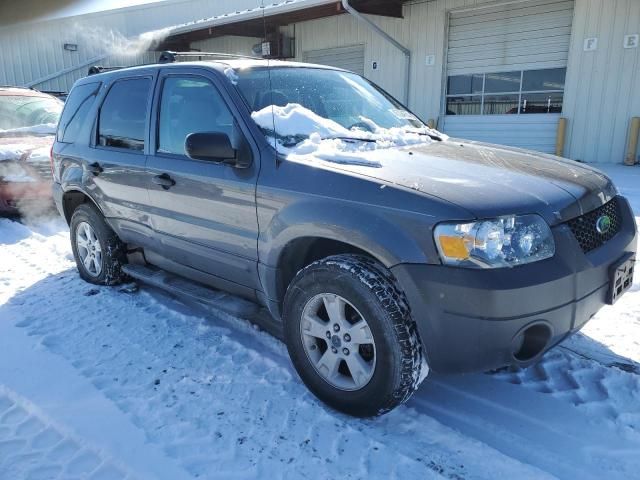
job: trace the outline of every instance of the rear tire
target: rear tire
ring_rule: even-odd
[[[93,204],[85,203],[78,206],[71,217],[70,228],[70,234],[73,253],[80,276],[84,280],[90,283],[100,285],[114,285],[123,281],[126,277],[121,268],[126,262],[126,248],[104,219],[103,215]]]
[[[428,371],[421,342],[404,296],[397,288],[391,273],[383,266],[369,257],[357,255],[335,255],[313,263],[300,271],[291,283],[285,295],[283,316],[285,341],[294,366],[304,383],[320,399],[335,409],[354,416],[367,417],[384,414],[407,400],[419,386]]]

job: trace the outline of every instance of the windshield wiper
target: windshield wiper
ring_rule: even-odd
[[[406,133],[412,133],[423,136],[427,136],[433,140],[439,141],[443,141],[444,140],[441,136],[425,132],[413,131],[409,130],[405,130]]]
[[[322,137],[321,140],[325,140],[336,139],[347,141],[358,141],[372,143],[374,143],[378,140],[371,138],[354,137],[348,136],[331,136],[329,137]]]

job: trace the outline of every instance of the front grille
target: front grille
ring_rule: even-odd
[[[617,234],[621,228],[621,218],[618,200],[615,198],[602,206],[577,218],[570,220],[568,224],[585,254],[603,245]],[[609,229],[603,232],[598,230],[598,220],[605,216],[610,218],[610,223]]]

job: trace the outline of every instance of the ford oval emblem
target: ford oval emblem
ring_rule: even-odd
[[[597,232],[601,234],[605,234],[610,230],[611,226],[611,219],[608,215],[603,215],[598,218],[596,222],[596,228]]]

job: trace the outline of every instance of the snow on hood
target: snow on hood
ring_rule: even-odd
[[[283,107],[272,105],[252,113],[252,118],[266,133],[268,139],[289,159],[319,159],[335,163],[362,165],[374,167],[382,166],[378,161],[365,158],[360,153],[387,148],[419,144],[428,144],[434,141],[427,135],[434,134],[446,140],[446,136],[428,128],[382,128],[370,119],[361,116],[359,120],[372,130],[368,131],[356,128],[348,129],[334,121],[320,116],[299,104],[291,103]]]
[[[41,124],[32,126],[15,128],[11,129],[4,130],[0,129],[0,135],[11,134],[19,134],[30,133],[38,135],[55,135],[57,128],[57,124],[53,123],[46,124]]]

